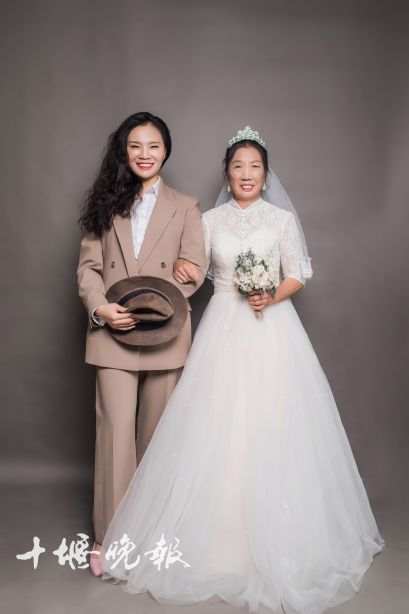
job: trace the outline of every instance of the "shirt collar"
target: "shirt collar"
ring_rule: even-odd
[[[153,194],[156,196],[158,195],[159,188],[161,180],[161,179],[159,176],[158,178],[154,184],[147,190],[144,193],[144,195],[152,193]]]
[[[134,212],[137,205],[138,205],[142,202],[144,197],[148,195],[152,194],[157,198],[161,181],[161,177],[158,177],[157,181],[145,192],[141,195],[140,196],[135,198],[132,209],[132,212]]]

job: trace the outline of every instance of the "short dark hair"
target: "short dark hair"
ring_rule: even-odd
[[[237,150],[243,147],[253,147],[259,151],[262,159],[262,162],[265,173],[267,175],[269,167],[268,157],[268,153],[265,147],[264,147],[256,141],[248,139],[244,139],[246,140],[239,141],[230,146],[226,149],[225,156],[223,161],[224,173],[227,178],[229,164],[230,164]]]

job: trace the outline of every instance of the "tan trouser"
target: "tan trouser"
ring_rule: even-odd
[[[95,450],[93,518],[95,541],[101,544],[110,521],[147,447],[168,400],[181,374],[183,367],[171,370],[142,372],[96,367],[96,439]]]

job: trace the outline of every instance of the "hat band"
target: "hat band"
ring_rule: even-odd
[[[171,303],[166,295],[162,292],[160,290],[147,287],[138,289],[132,291],[123,296],[118,302],[118,303],[122,305],[128,300],[145,293],[148,291],[155,292],[153,293],[160,295],[170,306]],[[136,326],[139,331],[146,331],[155,330],[162,327],[166,325],[173,316],[171,316],[163,320],[150,321],[148,320],[139,320]],[[129,331],[123,331],[117,330],[115,334],[122,334],[126,335]]]
[[[124,295],[118,302],[119,304],[123,305],[124,302],[141,294],[146,293],[146,291],[150,291],[156,294],[159,294],[167,303],[171,305],[171,303],[168,298],[164,293],[159,290],[152,288],[147,287],[135,290],[134,290]]]

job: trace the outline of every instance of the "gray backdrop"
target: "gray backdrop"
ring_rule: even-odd
[[[108,134],[129,114],[144,109],[161,115],[171,127],[175,149],[165,168],[164,178],[178,189],[199,196],[204,210],[211,206],[220,186],[222,159],[227,138],[248,123],[268,140],[271,163],[298,208],[308,241],[315,274],[294,302],[332,387],[348,436],[372,501],[402,501],[408,461],[408,297],[407,266],[409,131],[408,4],[403,2],[234,0],[176,1],[22,2],[2,2],[3,125],[2,129],[1,318],[1,477],[4,485],[85,482],[86,500],[80,518],[89,522],[94,436],[94,370],[83,363],[86,313],[77,295],[76,272],[80,233],[76,222],[82,197],[96,173]],[[202,288],[193,301],[195,323],[206,304],[210,288]],[[64,512],[74,514],[78,504],[74,497]]]

